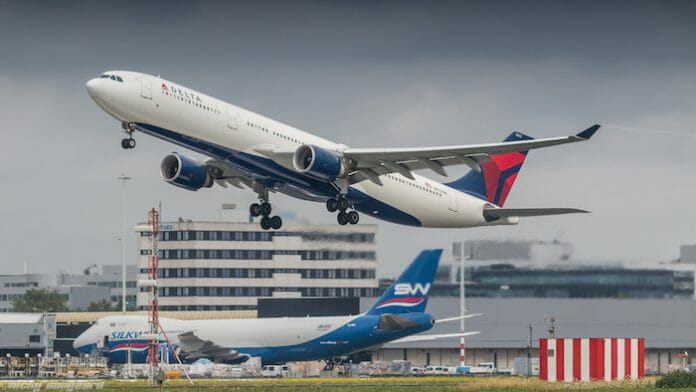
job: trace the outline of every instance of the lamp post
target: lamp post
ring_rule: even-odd
[[[460,318],[460,330],[461,334],[460,339],[460,367],[462,371],[465,366],[465,318],[466,309],[465,302],[466,298],[465,293],[465,258],[463,252],[460,255]]]
[[[121,309],[124,314],[126,313],[126,250],[125,227],[126,198],[126,182],[132,178],[127,176],[123,174],[116,178],[122,182],[122,200],[121,223],[121,231],[122,253],[122,304]]]

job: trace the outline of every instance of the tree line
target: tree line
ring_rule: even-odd
[[[56,290],[40,289],[29,289],[18,299],[13,302],[13,312],[34,313],[80,311],[94,312],[103,311],[117,311],[121,309],[121,304],[112,305],[111,301],[104,299],[91,302],[86,309],[69,309],[67,303],[68,299],[66,295],[60,293]]]

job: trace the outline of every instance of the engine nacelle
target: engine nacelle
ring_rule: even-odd
[[[303,173],[315,178],[328,181],[332,181],[345,174],[346,171],[341,158],[336,153],[314,145],[301,145],[295,152],[293,158],[293,166],[298,172]]]
[[[188,190],[195,191],[203,187],[211,187],[213,184],[213,178],[211,177],[205,164],[196,159],[175,153],[173,153],[164,157],[161,163],[161,175],[164,180],[171,184]]]

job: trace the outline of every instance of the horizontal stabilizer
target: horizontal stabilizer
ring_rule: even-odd
[[[443,334],[417,335],[408,336],[389,342],[390,343],[402,343],[424,341],[431,341],[441,339],[445,339],[458,337],[475,335],[481,333],[478,331],[473,331],[471,332]]]
[[[483,313],[476,313],[472,314],[468,314],[463,316],[457,316],[446,318],[439,319],[435,320],[435,323],[441,323],[446,322],[453,321],[475,317],[483,315]]]
[[[497,208],[495,209],[485,209],[483,212],[484,218],[489,222],[510,217],[527,217],[553,215],[577,213],[589,213],[589,211],[572,208]]]

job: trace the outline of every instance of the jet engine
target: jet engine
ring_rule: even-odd
[[[320,180],[332,181],[345,174],[346,170],[341,157],[334,152],[314,145],[303,145],[298,147],[293,156],[293,166],[298,172],[303,173]]]
[[[205,164],[199,160],[176,153],[172,153],[164,157],[161,163],[161,177],[167,182],[171,184],[188,190],[195,191],[203,187],[211,187],[213,184],[213,178],[211,177]]]

